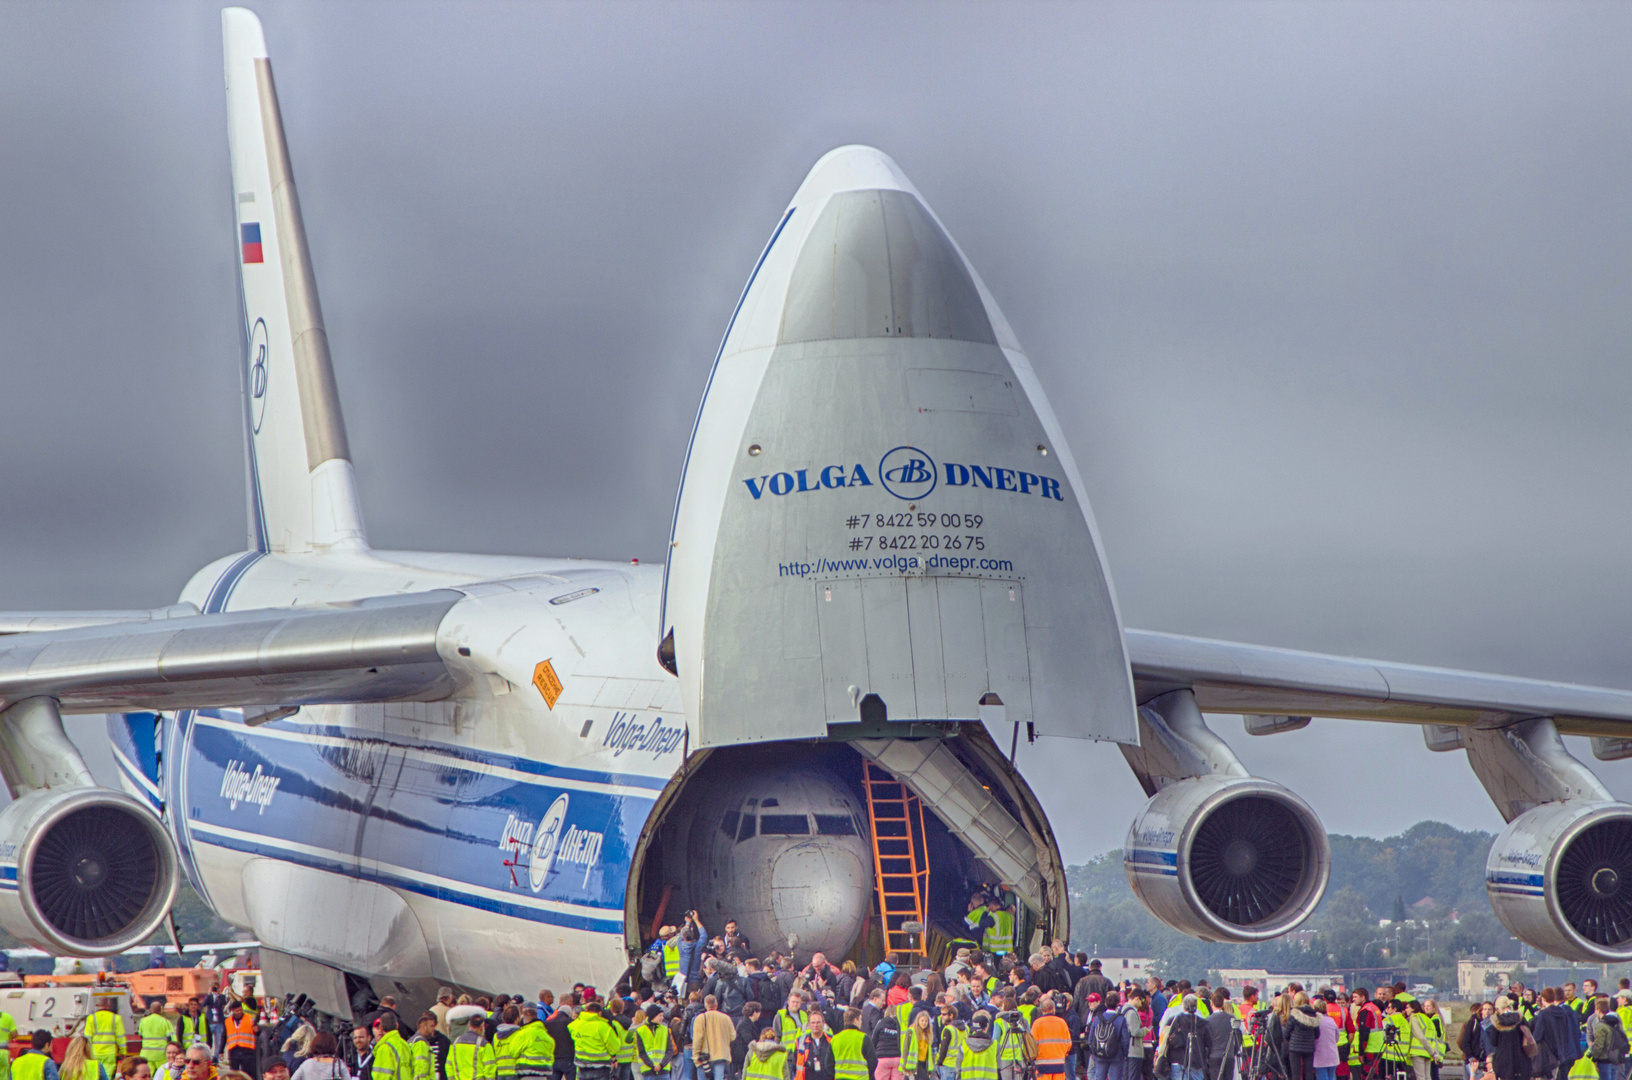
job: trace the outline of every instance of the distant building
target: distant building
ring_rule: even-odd
[[[1230,990],[1232,998],[1239,998],[1245,985],[1254,985],[1262,994],[1269,983],[1270,976],[1266,969],[1218,969],[1219,985]]]
[[[1492,996],[1508,984],[1510,975],[1518,963],[1511,960],[1464,960],[1457,961],[1457,991],[1462,998],[1481,999]]]
[[[1364,986],[1368,989],[1406,979],[1408,974],[1405,968],[1375,968],[1371,969],[1349,969],[1316,973],[1273,973],[1263,969],[1219,969],[1219,983],[1231,991],[1232,996],[1238,997],[1243,986],[1249,984],[1258,988],[1261,996],[1278,991],[1294,981],[1308,990],[1326,987],[1342,989]]]
[[[1119,982],[1125,979],[1138,982],[1155,973],[1152,969],[1155,961],[1132,950],[1114,949],[1103,949],[1089,955],[1101,961],[1103,975],[1114,982]]]

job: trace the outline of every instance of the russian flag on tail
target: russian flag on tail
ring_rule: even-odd
[[[246,264],[255,263],[264,263],[260,227],[259,222],[250,222],[241,224],[242,262]]]

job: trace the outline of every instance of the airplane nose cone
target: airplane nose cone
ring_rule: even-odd
[[[906,191],[917,194],[916,189],[895,162],[881,150],[866,145],[846,145],[834,149],[823,155],[811,169],[795,195],[792,205],[814,205],[816,201],[840,191],[877,189]]]
[[[853,944],[865,917],[865,905],[871,886],[859,856],[845,845],[814,842],[794,846],[777,856],[771,872],[772,910],[783,943],[797,934],[797,951],[801,956],[816,951],[842,955]]]

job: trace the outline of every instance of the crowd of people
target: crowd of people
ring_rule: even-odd
[[[349,1032],[349,1043],[299,1019],[299,1009],[277,1028],[275,1054],[294,1080],[1236,1080],[1404,1080],[1435,1080],[1446,1049],[1444,1019],[1433,1001],[1418,1002],[1399,985],[1351,994],[1291,985],[1263,998],[1249,985],[1236,1000],[1228,989],[1180,980],[1114,983],[1098,962],[1057,942],[1030,956],[982,947],[1007,929],[997,905],[970,911],[981,941],[962,943],[939,968],[906,970],[896,955],[869,969],[816,954],[803,964],[777,949],[758,956],[734,922],[712,937],[693,912],[678,926],[665,926],[625,978],[607,992],[581,983],[563,991],[471,997],[445,988],[429,1011],[407,1019],[387,997]]]
[[[1601,993],[1595,980],[1584,979],[1579,991],[1575,983],[1535,990],[1516,983],[1496,999],[1478,1004],[1460,1036],[1459,1047],[1467,1063],[1469,1080],[1485,1076],[1503,1080],[1626,1080],[1629,1054],[1628,1030],[1632,1028],[1632,981],[1622,978],[1615,994]]]
[[[581,983],[563,991],[471,997],[444,987],[429,1010],[407,1016],[392,997],[368,1001],[359,1022],[338,1028],[298,997],[280,1002],[219,994],[193,999],[173,1014],[155,1005],[136,1023],[141,1052],[125,1058],[125,1027],[110,1009],[92,1015],[58,1064],[50,1055],[51,1033],[33,1032],[31,1049],[12,1065],[13,1080],[1238,1080],[1390,1080],[1436,1080],[1454,1039],[1467,1080],[1625,1080],[1632,998],[1626,979],[1613,999],[1591,981],[1534,991],[1518,986],[1479,1007],[1458,1032],[1435,1001],[1415,998],[1401,982],[1374,990],[1299,986],[1231,989],[1180,980],[1111,981],[1098,962],[1057,942],[1030,956],[984,947],[1012,928],[983,904],[970,910],[979,939],[956,946],[940,968],[907,970],[894,954],[870,970],[815,954],[804,964],[777,949],[757,956],[734,922],[712,938],[693,911],[679,926],[664,926],[650,948],[609,993]]]

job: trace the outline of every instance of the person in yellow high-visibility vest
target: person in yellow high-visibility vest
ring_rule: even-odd
[[[437,1031],[437,1018],[435,1013],[428,1011],[420,1015],[414,1036],[407,1041],[409,1050],[412,1080],[437,1080],[437,1053],[435,1042]]]
[[[120,1056],[124,1056],[126,1048],[126,1032],[124,1022],[116,1010],[116,1000],[110,997],[98,998],[98,1009],[86,1019],[84,1030],[93,1058],[106,1069],[111,1077]]]
[[[1412,1033],[1409,1019],[1406,1014],[1405,1005],[1396,999],[1388,1001],[1384,1030],[1384,1043],[1381,1054],[1384,1063],[1383,1070],[1387,1080],[1394,1080],[1398,1077],[1410,1078],[1414,1072],[1411,1061],[1412,1043]]]
[[[18,1037],[18,1030],[14,1019],[7,1013],[0,1012],[0,1039],[3,1039],[7,1049],[5,1053],[0,1053],[0,1080],[7,1080],[11,1063],[11,1056],[9,1052],[9,1043]]]
[[[137,1023],[137,1032],[141,1039],[140,1054],[155,1071],[166,1062],[166,1048],[175,1035],[175,1028],[162,1012],[163,1000],[154,1000],[147,1011]]]
[[[376,1015],[372,1022],[374,1042],[370,1076],[359,1080],[412,1080],[413,1074],[412,1051],[400,1032],[399,1018],[396,1013],[386,1010]],[[229,1043],[231,1038],[231,1028],[229,1023]]]
[[[759,1039],[751,1044],[744,1063],[742,1080],[783,1080],[789,1052],[782,1044],[780,1037],[774,1029],[767,1027],[761,1030]]]
[[[555,1044],[554,1039],[546,1029],[534,1006],[523,1006],[520,1010],[521,1031],[522,1037],[517,1059],[517,1080],[546,1077],[550,1074],[554,1067]]]
[[[1000,898],[994,895],[988,897],[984,910],[970,915],[977,918],[971,929],[979,929],[981,933],[981,945],[983,950],[996,956],[1002,956],[1014,950],[1014,916],[1012,907],[1005,908]]]
[[[479,1014],[468,1020],[465,1032],[453,1041],[447,1053],[445,1068],[446,1080],[492,1080],[495,1074],[493,1050],[484,1037],[485,1017]]]
[[[998,1080],[1000,1067],[999,1057],[1000,1049],[993,1034],[991,1017],[984,1011],[978,1011],[970,1021],[967,1036],[960,1041],[955,1066],[956,1080]]]
[[[875,1059],[869,1038],[860,1028],[861,1010],[849,1007],[844,1014],[844,1029],[832,1037],[832,1046],[834,1057],[834,1080],[868,1080],[872,1077]]]
[[[573,1041],[575,1070],[579,1080],[610,1080],[613,1066],[622,1041],[621,1028],[605,1018],[601,1002],[593,1001],[585,1005],[577,1018],[569,1023],[568,1029]]]
[[[668,1074],[672,1062],[679,1055],[669,1027],[661,1022],[662,1010],[660,1006],[653,1004],[646,1007],[642,1022],[634,1028],[636,1051],[634,1071],[643,1080],[663,1080]]]

